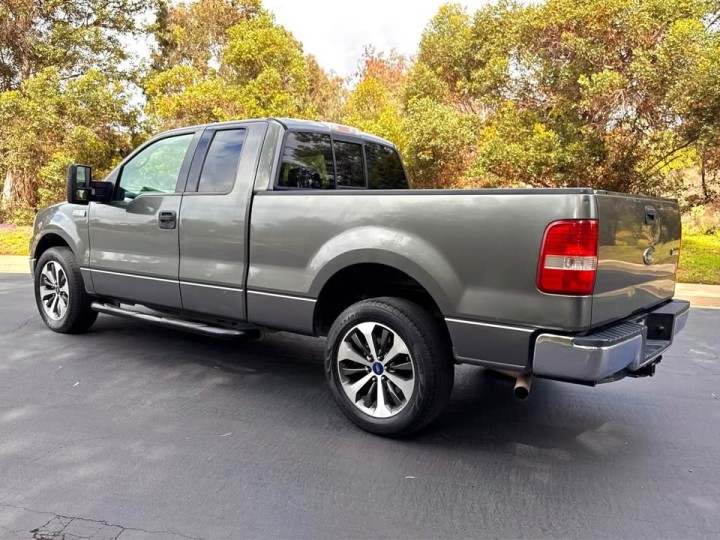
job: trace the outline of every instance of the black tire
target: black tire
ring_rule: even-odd
[[[450,396],[454,380],[454,363],[451,353],[451,347],[439,322],[420,306],[404,299],[388,297],[380,297],[359,302],[351,306],[339,315],[333,324],[328,335],[325,350],[325,372],[334,399],[344,414],[359,427],[374,434],[391,437],[401,437],[419,430],[437,418],[444,408]],[[407,346],[414,371],[414,389],[411,397],[400,411],[388,418],[378,418],[361,410],[350,398],[343,389],[338,361],[338,354],[343,341],[356,326],[364,322],[373,322],[385,326],[400,337]]]
[[[72,251],[66,247],[53,247],[44,252],[38,260],[35,268],[34,289],[38,310],[46,325],[55,332],[75,334],[87,331],[94,323],[97,318],[98,313],[90,308],[91,300],[85,289],[81,271]],[[57,318],[52,318],[46,311],[43,305],[40,290],[43,279],[42,272],[50,261],[60,266],[67,280],[68,298],[66,311]]]

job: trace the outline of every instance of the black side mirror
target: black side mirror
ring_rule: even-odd
[[[69,166],[67,177],[67,199],[69,203],[78,204],[89,204],[92,193],[92,170],[90,166],[74,164]]]

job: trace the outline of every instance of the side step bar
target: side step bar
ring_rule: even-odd
[[[257,329],[249,325],[243,329],[232,329],[219,326],[214,326],[200,322],[188,321],[150,313],[140,312],[110,304],[97,302],[93,302],[90,307],[96,311],[102,313],[170,328],[178,329],[214,337],[240,337],[245,335],[249,331]]]

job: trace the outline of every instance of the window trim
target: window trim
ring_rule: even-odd
[[[241,125],[239,126],[224,126],[220,128],[209,127],[204,130],[203,135],[197,147],[196,152],[191,163],[187,179],[184,185],[183,193],[187,194],[210,195],[228,195],[234,190],[238,174],[244,148],[248,134],[248,128]],[[235,172],[231,186],[227,191],[199,191],[202,172],[208,156],[213,141],[217,133],[223,131],[243,131],[242,147],[238,161],[238,166]]]
[[[118,198],[122,176],[126,165],[132,161],[135,157],[151,146],[161,141],[171,138],[190,135],[193,135],[187,149],[176,180],[175,191],[164,193],[140,193],[132,200],[135,200],[140,197],[153,196],[166,196],[176,194],[182,194],[190,169],[190,165],[201,137],[205,129],[190,129],[192,130],[164,133],[150,139],[130,153],[120,165],[117,170],[112,197],[112,201],[120,201],[125,200]]]

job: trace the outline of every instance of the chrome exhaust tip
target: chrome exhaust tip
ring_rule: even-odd
[[[532,374],[523,374],[517,376],[515,385],[513,391],[513,396],[519,401],[525,401],[529,396],[531,386],[533,378]]]

